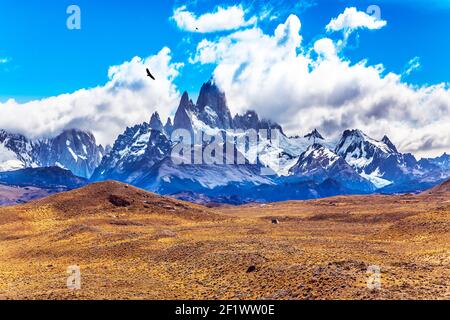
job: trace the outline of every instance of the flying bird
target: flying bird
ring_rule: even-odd
[[[154,80],[157,80],[155,78],[151,73],[148,68],[146,69],[147,75],[147,76]]]

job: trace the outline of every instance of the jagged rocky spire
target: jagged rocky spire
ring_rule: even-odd
[[[151,117],[150,122],[150,127],[155,130],[159,131],[163,131],[163,125],[162,123],[158,112],[154,112]]]
[[[187,92],[184,92],[180,101],[180,103],[175,115],[174,119],[173,128],[174,130],[179,129],[185,129],[191,131],[192,131],[192,126],[191,119],[189,113],[193,111],[194,111],[195,107]]]
[[[218,128],[227,129],[232,128],[233,126],[231,113],[228,107],[225,95],[216,85],[212,80],[211,80],[206,83],[202,85],[197,102],[197,108],[203,117],[204,122]]]
[[[164,129],[168,136],[170,136],[172,134],[173,130],[173,126],[172,121],[170,117],[169,116],[165,125],[164,124]]]

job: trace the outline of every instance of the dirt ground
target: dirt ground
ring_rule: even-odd
[[[420,195],[338,197],[320,200],[248,205],[238,207],[224,206],[211,209],[154,195],[117,182],[108,182],[90,185],[81,189],[48,197],[26,205],[0,208],[0,299],[450,299],[450,192],[448,183]],[[69,266],[79,266],[81,274],[81,288],[77,290],[67,288]],[[367,287],[373,277],[380,280],[380,287]],[[381,270],[378,279],[373,270]]]

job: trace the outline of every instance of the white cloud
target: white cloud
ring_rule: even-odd
[[[199,44],[192,62],[217,64],[213,75],[217,84],[226,92],[230,107],[234,113],[254,109],[263,116],[274,120],[285,126],[287,132],[292,134],[305,133],[316,127],[329,136],[334,136],[349,128],[360,128],[376,138],[382,138],[385,133],[396,143],[403,152],[412,152],[417,155],[434,155],[450,150],[450,90],[446,84],[432,86],[416,87],[403,82],[401,76],[393,73],[385,73],[383,65],[368,65],[365,60],[355,64],[337,55],[338,44],[327,38],[316,41],[311,51],[301,45],[300,20],[292,14],[285,23],[280,24],[273,35],[266,34],[259,28],[238,31],[213,41],[205,40]]]
[[[181,64],[171,62],[171,53],[168,48],[164,48],[157,54],[144,59],[137,57],[120,65],[111,67],[108,72],[109,80],[105,85],[89,89],[82,89],[70,94],[66,94],[21,104],[11,99],[5,103],[0,103],[0,128],[17,133],[21,133],[33,138],[55,135],[68,128],[78,128],[92,131],[101,144],[113,143],[118,134],[122,133],[126,126],[130,126],[144,121],[148,121],[153,111],[158,111],[163,119],[170,115],[179,102],[179,93],[171,81],[178,75]],[[157,81],[150,80],[146,75],[146,67],[150,68]]]
[[[387,21],[379,19],[372,15],[370,15],[365,12],[359,11],[354,7],[350,7],[345,9],[343,13],[338,16],[337,18],[333,18],[330,22],[326,27],[326,31],[343,31],[347,35],[358,29],[365,28],[372,30],[380,29],[387,25]]]
[[[221,31],[234,30],[243,27],[255,24],[257,19],[253,17],[248,20],[245,19],[245,13],[242,6],[231,6],[226,8],[218,7],[213,13],[206,13],[197,17],[194,12],[187,11],[185,5],[175,10],[172,18],[180,29],[191,32],[208,33]]]
[[[419,57],[413,57],[408,63],[405,69],[404,74],[405,75],[409,75],[416,70],[420,69],[421,66],[420,59]]]
[[[313,48],[319,57],[320,58],[329,59],[327,60],[333,59],[337,59],[337,50],[335,45],[331,39],[327,38],[324,38],[317,40],[314,44]]]
[[[0,58],[0,64],[5,64],[9,62],[11,60],[8,58]]]

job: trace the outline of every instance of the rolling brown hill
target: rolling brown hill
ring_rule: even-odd
[[[225,206],[212,209],[160,196],[113,181],[93,184],[70,192],[58,194],[20,206],[0,208],[0,298],[7,299],[426,299],[450,299],[450,193],[445,186],[420,195],[376,196],[346,196],[310,201],[296,201],[268,204],[254,204],[237,207]],[[66,288],[67,266],[80,266],[82,287],[79,291]],[[368,269],[372,265],[381,269],[381,290],[367,289]]]
[[[27,202],[38,198],[42,198],[52,194],[53,192],[49,190],[44,189],[30,186],[31,187],[20,187],[16,186],[4,185],[0,184],[0,206],[13,205]]]
[[[180,201],[170,198],[161,196],[115,181],[108,181],[106,182],[94,183],[82,188],[68,192],[55,194],[46,198],[40,199],[23,206],[21,210],[26,210],[40,208],[51,208],[54,213],[64,218],[71,217],[101,215],[106,212],[111,213],[120,213],[127,212],[130,216],[135,213],[140,215],[143,214],[175,217],[190,220],[215,220],[220,218],[204,207],[186,202]]]
[[[427,195],[428,194],[444,194],[450,193],[450,180],[447,180],[441,184],[423,193],[423,194]]]

